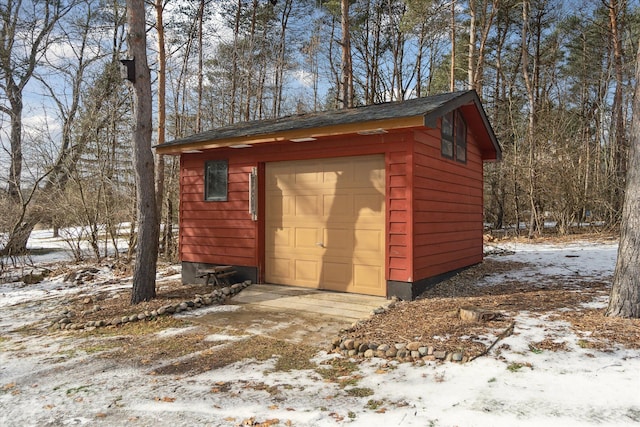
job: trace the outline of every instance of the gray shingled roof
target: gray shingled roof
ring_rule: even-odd
[[[481,111],[477,94],[473,91],[460,91],[398,102],[386,103],[332,111],[288,116],[275,119],[244,122],[218,128],[171,141],[165,143],[159,146],[166,147],[201,142],[212,142],[223,139],[264,135],[287,131],[326,127],[330,126],[399,118],[412,117],[423,115],[426,123],[432,122],[433,118],[437,117],[462,105],[472,102],[477,102]]]
[[[167,146],[185,144],[196,142],[213,141],[221,139],[243,137],[275,133],[285,131],[316,128],[320,127],[388,119],[425,115],[470,92],[465,92],[455,92],[398,102],[391,102],[347,109],[315,113],[302,114],[267,120],[259,120],[239,123],[210,130],[164,143],[162,147]]]

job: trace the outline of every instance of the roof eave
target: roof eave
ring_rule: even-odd
[[[416,116],[361,122],[353,124],[345,124],[299,129],[293,129],[281,132],[258,134],[221,139],[215,139],[175,144],[162,144],[154,147],[159,154],[178,155],[182,153],[229,147],[242,144],[251,145],[256,145],[268,143],[284,142],[302,138],[313,138],[318,139],[341,135],[383,131],[389,131],[420,127],[424,126],[424,118],[421,114]]]

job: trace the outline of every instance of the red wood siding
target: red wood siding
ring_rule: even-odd
[[[463,164],[453,160],[443,158],[441,154],[439,129],[427,129],[414,132],[415,142],[413,155],[414,165],[413,210],[413,261],[414,281],[435,276],[453,270],[477,263],[482,261],[483,187],[483,172],[481,154],[470,130],[467,135],[467,163]]]
[[[386,196],[387,239],[386,280],[410,281],[412,269],[410,209],[411,203],[411,173],[410,146],[411,130],[371,136],[351,135],[325,139],[321,141],[301,143],[276,143],[261,145],[248,149],[219,149],[202,153],[182,154],[181,159],[180,253],[182,261],[253,266],[257,266],[262,269],[264,246],[264,225],[263,221],[264,203],[264,170],[260,166],[268,162],[377,154],[385,154],[387,187]],[[204,201],[204,162],[212,159],[229,159],[229,185],[228,202]],[[252,167],[260,167],[259,222],[252,221],[248,212],[248,175]]]
[[[224,158],[205,153],[181,155],[181,189],[180,212],[180,256],[183,261],[251,266],[256,264],[256,248],[257,226],[248,213],[248,175],[252,166],[235,158],[229,158],[228,193],[228,201],[204,201],[204,163],[208,160]]]

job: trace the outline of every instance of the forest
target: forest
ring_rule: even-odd
[[[503,149],[502,161],[485,166],[485,222],[489,228],[535,237],[542,234],[548,224],[558,234],[572,233],[577,225],[612,230],[620,224],[628,156],[636,51],[640,34],[640,4],[623,0],[179,0],[149,0],[146,5],[148,55],[152,76],[154,144],[232,123],[416,98],[449,91],[476,89]],[[80,241],[89,241],[95,257],[105,257],[108,246],[135,248],[136,210],[132,159],[133,91],[123,77],[123,60],[128,60],[125,0],[8,0],[0,4],[0,213],[0,251],[8,256],[24,250],[31,231],[42,224],[63,235],[81,259]],[[162,218],[161,253],[170,258],[175,256],[176,237],[172,234],[178,213],[178,158],[156,157],[156,195]]]

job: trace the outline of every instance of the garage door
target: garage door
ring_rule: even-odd
[[[270,283],[290,285],[374,295],[386,296],[386,284],[384,271],[385,239],[385,178],[384,155],[270,163],[266,165],[265,280]]]

